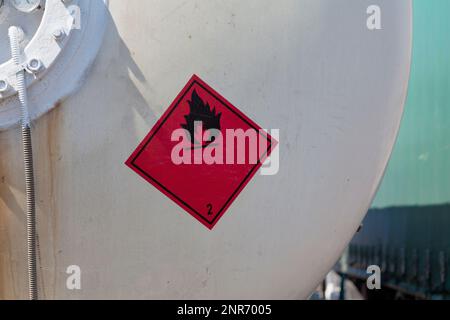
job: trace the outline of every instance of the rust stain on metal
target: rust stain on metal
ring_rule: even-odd
[[[34,123],[33,130],[34,156],[36,171],[37,204],[38,220],[38,238],[39,288],[41,299],[55,298],[58,270],[57,263],[59,231],[58,198],[59,191],[58,180],[58,165],[62,159],[61,150],[61,139],[62,103],[58,102],[53,110]],[[20,128],[15,128],[0,133],[0,148],[2,152],[0,158],[0,299],[25,299],[27,295],[26,248],[26,241],[24,211],[24,200],[25,186],[23,180],[23,168],[22,161],[16,161],[22,158],[22,150],[20,140]]]
[[[51,234],[45,235],[41,234],[41,240],[42,257],[47,260],[41,260],[41,267],[45,265],[46,273],[41,269],[42,291],[44,295],[50,294],[54,298],[56,294],[57,273],[57,259],[59,230],[58,225],[59,221],[58,202],[57,203],[59,189],[58,184],[58,164],[61,159],[60,140],[62,115],[61,114],[62,102],[58,101],[53,108],[44,118],[41,136],[46,145],[44,158],[46,159],[41,162],[43,171],[47,173],[47,181],[42,187],[46,198],[43,201],[42,214],[47,216],[41,220],[45,220],[46,225],[40,228],[41,232],[50,232]],[[46,275],[51,276],[50,280],[45,278]]]
[[[0,174],[1,178],[0,185],[0,299],[11,299],[18,298],[19,292],[20,275],[23,270],[26,274],[26,269],[22,268],[21,261],[18,261],[17,256],[27,251],[21,249],[25,242],[25,236],[23,228],[19,229],[16,227],[24,224],[23,210],[17,199],[18,195],[16,191],[24,188],[23,182],[17,179],[19,171],[23,173],[23,167],[17,164],[16,159],[20,158],[21,151],[20,142],[20,132],[17,128],[9,131],[0,133],[0,150],[2,150],[0,158]]]

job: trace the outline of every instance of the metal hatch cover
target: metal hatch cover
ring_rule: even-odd
[[[24,32],[23,43],[24,47],[23,66],[28,72],[26,80],[30,103],[30,116],[34,120],[53,108],[56,104],[79,88],[90,66],[94,60],[100,48],[107,23],[107,0],[47,0],[41,2],[41,6],[28,13],[22,12],[15,8],[10,0],[5,0],[0,10],[0,39],[6,39],[9,25],[17,25],[23,28]],[[19,123],[20,119],[19,104],[17,97],[16,77],[17,67],[11,60],[3,61],[9,49],[9,42],[1,40],[0,45],[0,97],[0,130],[4,130]]]

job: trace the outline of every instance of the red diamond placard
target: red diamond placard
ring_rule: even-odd
[[[194,75],[172,104],[131,156],[125,164],[175,202],[208,228],[212,229],[256,173],[278,143],[273,138],[198,77]],[[257,154],[253,158],[255,140],[257,136]],[[244,133],[249,134],[239,141],[238,135]],[[240,153],[243,145],[245,150]]]

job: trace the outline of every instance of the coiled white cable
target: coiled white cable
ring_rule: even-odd
[[[22,135],[24,159],[26,187],[27,211],[27,240],[29,295],[30,300],[38,300],[37,275],[37,250],[36,246],[37,242],[36,223],[35,188],[34,179],[33,158],[31,132],[31,122],[29,114],[25,77],[25,71],[23,67],[16,73],[17,81],[17,87],[21,108],[21,115]],[[20,39],[22,32],[18,27],[11,26],[8,33],[10,40],[12,59],[17,66],[22,66],[20,43]]]

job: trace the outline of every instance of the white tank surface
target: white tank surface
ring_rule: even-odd
[[[40,299],[284,299],[306,299],[334,264],[358,228],[378,187],[397,135],[407,91],[411,53],[411,0],[378,0],[374,9],[372,0],[228,0],[169,0],[88,1],[69,2],[82,8],[79,28],[64,30],[70,34],[58,50],[50,40],[45,44],[53,48],[55,54],[43,57],[45,70],[28,76],[30,108],[32,114],[38,221],[38,285]],[[194,73],[263,128],[280,130],[278,148],[280,165],[278,174],[270,176],[255,175],[214,228],[209,230],[167,197],[123,164],[161,117]],[[0,299],[25,299],[27,295],[27,276],[24,181],[20,132],[16,97],[13,82],[0,101],[0,187]],[[7,31],[10,24],[23,24],[28,50],[33,44],[33,35],[40,33],[36,19],[42,23],[53,1],[47,0],[47,6],[34,11],[16,19],[11,14],[0,23],[0,70],[7,65]],[[71,265],[81,269],[81,289],[66,286]],[[377,13],[380,8],[380,29],[371,30],[370,16]]]

